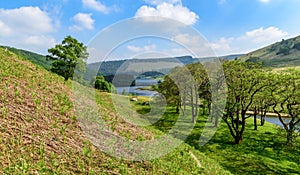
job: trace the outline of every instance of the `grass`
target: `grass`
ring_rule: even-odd
[[[285,144],[285,134],[283,130],[273,124],[267,123],[263,126],[259,126],[258,130],[254,130],[253,120],[252,118],[248,119],[243,141],[242,145],[233,145],[234,141],[229,132],[228,128],[224,122],[221,123],[217,131],[210,141],[203,146],[199,146],[199,139],[207,120],[207,116],[199,116],[198,120],[193,130],[189,135],[185,142],[199,151],[209,158],[214,160],[227,170],[234,174],[298,174],[300,171],[300,140],[298,139],[294,147],[287,147]],[[174,116],[175,110],[169,107],[164,115],[153,127],[160,130],[164,133],[172,128],[177,119]],[[149,107],[144,107],[147,112]],[[141,106],[135,108],[140,110]]]
[[[211,159],[188,144],[183,144],[168,155],[160,158],[149,161],[129,161],[113,157],[101,151],[87,140],[84,134],[78,124],[72,98],[72,81],[64,82],[63,78],[47,71],[43,68],[37,65],[32,64],[23,58],[9,51],[0,48],[0,174],[231,174],[222,168],[215,160]],[[150,129],[146,127],[138,127],[124,121],[120,115],[116,112],[108,94],[96,91],[97,102],[102,117],[107,121],[107,125],[115,131],[119,136],[127,137],[133,140],[150,140],[163,133],[156,129]],[[201,163],[203,167],[200,167],[190,153],[191,151]]]
[[[10,52],[6,52],[0,48],[0,173],[5,174],[296,174],[300,171],[299,140],[294,148],[284,147],[285,139],[275,126],[267,123],[264,127],[259,127],[258,131],[254,131],[252,124],[249,120],[242,145],[232,145],[232,138],[223,122],[213,138],[205,146],[199,146],[199,138],[203,129],[207,116],[200,116],[194,128],[184,143],[170,153],[158,159],[147,161],[129,161],[113,157],[101,151],[90,143],[86,138],[78,124],[72,98],[72,81],[64,82],[63,78],[49,72],[39,66],[30,63],[24,59]],[[139,97],[139,102],[132,102],[121,111],[117,111],[116,107],[123,107],[113,104],[110,94],[96,91],[96,100],[100,114],[110,129],[120,136],[134,140],[153,140],[168,132],[175,124],[179,116],[172,107],[167,107],[165,112],[161,116],[156,113],[151,113],[150,106],[141,104],[150,99]],[[153,124],[149,126],[137,126],[125,120],[131,117],[143,121],[148,121]],[[128,101],[129,97],[114,95],[122,103]],[[187,127],[188,122],[182,122],[180,126]],[[127,115],[133,112],[127,110],[132,108],[135,112],[131,115]],[[184,133],[188,132],[183,129],[178,131]],[[195,158],[200,161],[200,167]]]

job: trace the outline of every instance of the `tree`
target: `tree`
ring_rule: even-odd
[[[256,64],[237,61],[228,61],[223,64],[224,72],[225,72],[227,88],[227,99],[225,108],[225,112],[223,116],[223,119],[227,125],[235,141],[235,144],[241,144],[243,139],[243,135],[245,128],[247,118],[246,113],[253,102],[255,95],[268,85],[264,82],[265,78],[264,74],[260,68]]]
[[[48,60],[49,59],[53,60],[51,71],[60,75],[64,77],[66,82],[69,78],[72,78],[74,74],[76,67],[76,75],[79,77],[74,77],[80,80],[82,79],[82,75],[85,70],[86,60],[88,57],[87,47],[82,43],[79,42],[74,38],[70,36],[66,36],[68,37],[65,37],[61,44],[58,44],[53,48],[48,49],[48,53],[51,54],[46,56]]]
[[[99,91],[112,92],[114,91],[114,88],[112,84],[106,81],[104,77],[102,76],[96,76],[94,79],[94,81],[92,83],[96,89],[101,90]]]
[[[288,145],[292,145],[295,140],[294,137],[296,135],[295,132],[297,126],[300,122],[300,90],[299,92],[300,86],[300,71],[292,69],[288,70],[282,74],[277,74],[276,81],[276,91],[272,92],[271,96],[273,100],[274,105],[273,106],[273,110],[278,116],[280,121],[283,125],[286,132],[286,142]],[[289,114],[288,115],[290,120],[288,121],[284,121],[283,118],[283,113]]]
[[[158,84],[158,91],[164,95],[166,99],[168,104],[176,107],[176,113],[179,113],[181,106],[181,98],[178,86],[175,83],[172,78],[174,78],[174,76],[178,75],[177,73],[181,71],[177,71],[181,68],[177,67],[173,69],[170,74],[165,76],[164,79],[164,81],[162,83]]]

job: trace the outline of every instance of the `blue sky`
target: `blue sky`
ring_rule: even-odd
[[[71,35],[87,45],[91,45],[95,39],[102,40],[98,36],[106,29],[117,26],[122,28],[117,32],[125,34],[129,28],[125,25],[120,25],[124,19],[128,19],[136,17],[153,16],[165,17],[177,20],[193,30],[197,30],[200,35],[196,36],[184,30],[177,30],[178,26],[172,26],[172,30],[167,37],[170,41],[169,42],[175,41],[189,48],[202,47],[196,44],[202,43],[201,39],[207,39],[210,48],[219,56],[236,53],[245,53],[267,45],[280,40],[283,38],[288,38],[300,35],[300,25],[299,21],[300,15],[299,4],[299,0],[251,0],[247,1],[241,0],[132,0],[25,0],[27,1],[14,0],[4,1],[0,1],[0,45],[6,45],[29,50],[43,54],[47,54],[47,49],[62,41],[65,36]],[[164,53],[163,55],[172,55],[176,56],[188,54],[185,50],[173,43],[166,44],[166,42],[161,40],[147,37],[141,39],[130,41],[120,46],[110,46],[120,48],[113,54],[115,59],[133,57],[148,52],[155,52]],[[142,30],[150,27],[163,32],[171,26],[163,24],[155,25],[152,20],[150,25],[145,25]],[[106,37],[106,42],[102,41],[102,46],[97,47],[100,51],[107,41]],[[111,34],[110,37],[117,37],[118,33]],[[210,54],[204,54],[202,56],[209,56]]]

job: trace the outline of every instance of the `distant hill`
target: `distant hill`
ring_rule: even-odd
[[[183,57],[167,58],[161,58],[141,59],[119,60],[113,61],[109,61],[92,63],[87,65],[87,69],[95,71],[102,75],[112,75],[116,74],[117,71],[123,71],[129,74],[135,74],[136,72],[143,73],[147,70],[148,72],[150,67],[154,68],[153,69],[149,71],[157,71],[165,73],[169,72],[172,68],[181,64],[188,64],[193,63],[197,60],[189,56],[181,56]]]
[[[87,65],[87,69],[88,71],[87,75],[89,76],[93,73],[97,72],[100,74],[105,76],[110,75],[115,75],[117,71],[120,72],[124,71],[125,72],[129,74],[134,74],[139,73],[143,75],[144,74],[148,72],[160,72],[166,74],[173,68],[177,66],[189,64],[194,63],[199,61],[199,59],[191,57],[192,56],[180,56],[182,57],[166,58],[159,58],[141,59],[121,60],[101,62],[92,63]],[[242,56],[242,54],[239,54],[235,55],[231,55],[219,57],[222,59],[231,60],[236,59],[241,56]],[[199,58],[204,61],[207,60],[211,59],[214,57],[210,57],[206,58]]]
[[[296,37],[280,41],[268,46],[249,53],[245,55],[238,58],[239,59],[243,61],[261,62],[264,66],[269,67],[279,67],[296,66],[300,65],[300,36]]]
[[[222,56],[219,58],[226,60],[235,60],[242,56],[246,55],[244,54],[234,54],[232,55]]]
[[[6,48],[10,51],[24,58],[37,65],[39,65],[45,68],[45,69],[50,70],[52,62],[50,60],[46,60],[46,56],[41,55],[39,54],[24,50],[11,47],[5,46],[0,46],[0,48]]]

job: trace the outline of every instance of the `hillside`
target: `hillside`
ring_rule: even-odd
[[[146,71],[150,71],[149,67],[153,68],[152,69],[151,71],[155,71],[160,72],[166,74],[173,68],[177,66],[185,65],[194,63],[199,61],[199,59],[194,58],[190,56],[180,56],[182,57],[166,58],[156,58],[140,59],[122,60],[110,61],[91,63],[87,65],[87,70],[86,77],[90,77],[90,75],[95,75],[95,72],[100,72],[98,73],[105,76],[110,75],[115,75],[117,71],[119,71],[125,69],[129,65],[129,69],[126,70],[126,73],[132,74],[141,73],[145,73]],[[236,59],[236,58],[241,56],[244,54],[239,54],[235,55],[220,56],[221,59],[230,60]],[[206,60],[213,59],[210,57],[208,58],[199,58],[204,61]],[[121,69],[121,66],[125,66],[123,67]]]
[[[46,56],[42,55],[32,52],[24,50],[11,47],[5,46],[0,46],[0,48],[6,49],[4,48],[6,48],[10,51],[16,54],[17,55],[21,56],[23,58],[28,60],[33,63],[37,65],[39,65],[43,67],[48,70],[50,70],[51,66],[51,62],[50,60],[46,60]]]
[[[102,152],[95,147],[86,139],[77,122],[71,97],[72,87],[72,81],[64,82],[63,78],[49,72],[44,69],[29,62],[25,59],[11,52],[0,48],[0,141],[0,174],[109,174],[231,174],[224,170],[217,163],[187,144],[183,144],[169,155],[161,158],[150,161],[126,161],[112,157]],[[151,139],[154,135],[154,131],[136,127],[121,121],[121,118],[112,107],[112,103],[108,94],[96,91],[102,116],[110,121],[114,119],[111,127],[115,128],[117,133],[127,136],[130,133],[129,137],[135,140],[139,138]],[[202,167],[200,167],[194,157],[191,156],[190,151],[194,154],[196,158],[200,160]]]
[[[245,55],[238,58],[239,59],[245,61],[262,62],[263,65],[269,67],[280,67],[295,66],[300,65],[300,36],[296,37],[285,40],[280,41],[268,46],[249,53]]]

